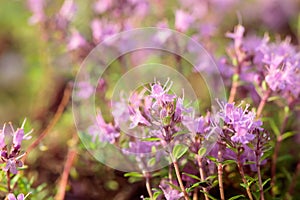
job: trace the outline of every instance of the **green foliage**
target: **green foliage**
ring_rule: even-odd
[[[186,145],[180,144],[176,144],[178,145],[175,145],[173,149],[172,154],[174,158],[175,160],[176,158],[176,160],[180,158],[188,151],[188,147]]]

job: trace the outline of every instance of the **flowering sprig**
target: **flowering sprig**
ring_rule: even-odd
[[[31,138],[30,133],[31,135],[31,131],[25,134],[24,129],[25,119],[21,127],[16,130],[13,127],[10,123],[8,128],[6,124],[5,123],[1,131],[0,132],[0,139],[1,157],[1,161],[5,163],[5,167],[1,170],[8,172],[7,173],[17,174],[17,168],[23,166],[21,159],[23,155],[24,157],[24,153],[21,153],[21,145],[23,140],[27,140]]]

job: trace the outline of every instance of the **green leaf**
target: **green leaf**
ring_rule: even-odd
[[[155,200],[159,197],[158,196],[162,194],[162,191],[157,191],[155,192],[154,192],[153,196],[154,200]]]
[[[156,158],[154,157],[152,158],[149,160],[148,160],[147,164],[148,162],[148,166],[154,166],[156,162]]]
[[[184,130],[185,131],[180,131],[172,135],[173,138],[177,136],[187,134],[188,132]]]
[[[141,140],[144,141],[150,141],[148,142],[155,141],[159,141],[162,139],[160,138],[155,137],[151,138],[145,138]]]
[[[245,175],[245,177],[247,181],[248,182],[252,182],[256,180],[257,179],[250,177],[252,176]]]
[[[217,164],[218,163],[217,158],[211,156],[207,156],[208,159]]]
[[[187,152],[188,148],[188,147],[182,144],[177,144],[173,149],[173,153],[172,151],[173,156],[176,160],[180,158]]]
[[[262,187],[264,187],[270,180],[271,182],[271,178],[269,178],[262,183]]]
[[[272,156],[273,152],[269,150],[269,151],[264,152],[263,156],[260,158],[260,161],[262,161]]]
[[[197,180],[201,181],[201,180],[198,176],[191,174],[183,172],[182,174],[183,174]]]
[[[212,180],[218,177],[216,176],[218,175],[212,175],[207,177],[206,176],[206,180]]]
[[[292,179],[292,176],[290,172],[284,167],[283,166],[282,170],[285,175],[286,178],[290,183]]]
[[[246,197],[243,195],[237,195],[235,196],[234,196],[230,198],[229,199],[229,200],[233,200],[238,199],[243,197],[244,198]]]
[[[221,163],[224,165],[236,164],[236,161],[234,160],[226,160]]]
[[[286,139],[295,135],[296,133],[297,132],[290,131],[285,133],[282,135],[282,141]]]
[[[210,199],[215,200],[219,200],[208,193],[203,191],[204,190],[201,190],[199,191],[207,195]]]
[[[278,96],[271,96],[273,97],[269,97],[267,101],[269,102],[278,100],[282,97]]]
[[[277,137],[280,135],[280,130],[276,124],[273,119],[269,118],[269,123],[274,133]]]
[[[181,188],[180,187],[173,184],[167,181],[165,183],[167,184],[172,188],[176,190],[181,191]]]
[[[188,194],[190,192],[195,188],[198,187],[203,184],[207,182],[205,181],[199,181],[201,182],[197,182],[192,185],[188,188],[187,189]]]
[[[263,90],[265,90],[266,91],[268,87],[267,88],[267,84],[266,81],[262,81],[262,86]]]
[[[129,173],[125,173],[124,176],[125,177],[139,177],[139,178],[144,176],[140,173],[136,172],[127,172]]]
[[[293,160],[294,157],[292,155],[286,154],[288,155],[283,155],[279,157],[278,156],[277,163],[277,164],[281,162],[286,162],[290,160]]]
[[[198,152],[198,155],[201,157],[203,157],[205,154],[207,150],[205,147],[201,147]]]

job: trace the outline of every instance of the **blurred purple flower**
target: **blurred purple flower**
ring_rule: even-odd
[[[45,2],[44,0],[28,0],[27,3],[29,9],[33,14],[29,20],[30,25],[31,24],[35,24],[41,22],[45,20],[45,16],[44,12]]]
[[[96,117],[96,123],[93,125],[89,127],[88,131],[91,136],[92,134],[92,141],[96,141],[95,140],[98,136],[99,141],[103,142],[107,142],[112,144],[115,143],[116,137],[117,139],[120,135],[118,128],[110,123],[106,123],[103,118],[101,114],[98,114]]]
[[[94,41],[96,42],[94,43],[98,43],[102,41],[103,41],[108,38],[115,34],[121,30],[119,24],[109,22],[105,20],[94,19],[91,23],[91,27]]]
[[[10,193],[9,193],[7,197],[8,200],[24,200],[25,198],[24,199],[24,194],[19,194],[17,197],[17,199],[14,194]]]
[[[83,36],[76,30],[73,30],[69,39],[67,47],[69,51],[76,50],[80,48],[85,46],[87,43]]]
[[[226,35],[229,39],[230,38],[234,40],[234,45],[235,49],[240,49],[242,45],[244,33],[245,32],[245,28],[241,25],[237,25],[235,28],[234,32],[231,33],[231,32],[226,33]]]
[[[163,180],[159,186],[163,192],[164,196],[166,199],[167,200],[177,200],[184,196],[183,193],[177,190],[172,188],[169,184],[166,183],[166,180]],[[177,185],[176,182],[175,185]]]
[[[6,146],[5,139],[5,134],[3,130],[4,130],[5,126],[4,124],[4,128],[1,130],[0,128],[0,149],[2,149]]]
[[[182,124],[192,133],[204,133],[206,131],[207,127],[206,122],[203,116],[196,118],[195,119],[189,116],[184,116],[183,121],[182,119]]]
[[[147,126],[151,126],[151,123],[143,116],[142,115],[140,111],[138,110],[134,110],[136,111],[133,111],[130,117],[130,118],[132,122],[133,123],[131,123],[129,128],[132,129],[138,126],[138,125]]]
[[[57,26],[61,29],[66,29],[68,24],[72,19],[74,16],[77,9],[76,5],[74,1],[75,0],[65,0],[61,8],[56,17],[57,21]]]
[[[65,0],[59,12],[59,15],[64,18],[68,20],[71,20],[74,15],[76,11],[76,5],[74,1],[75,0]]]
[[[94,8],[95,12],[98,12],[96,13],[101,14],[105,12],[112,7],[113,3],[113,0],[99,0],[94,4]]]
[[[79,97],[81,99],[88,99],[94,92],[94,88],[89,82],[85,81],[81,81],[77,83],[77,97]]]
[[[175,14],[175,27],[178,31],[185,32],[188,30],[194,21],[194,17],[188,13],[182,10],[177,10]]]
[[[8,172],[8,171],[12,173],[13,174],[17,174],[18,170],[17,172],[17,167],[22,167],[23,165],[24,164],[20,161],[13,158],[11,158],[7,160],[6,163],[5,168],[4,166],[3,171]]]

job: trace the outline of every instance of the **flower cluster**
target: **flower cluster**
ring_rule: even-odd
[[[226,36],[234,40],[233,48],[228,48],[229,56],[231,61],[222,61],[223,65],[220,66],[222,71],[230,71],[232,72],[226,75],[232,76],[234,71],[245,84],[243,87],[247,89],[252,94],[256,95],[260,94],[263,89],[264,82],[267,84],[271,91],[280,96],[288,99],[292,98],[293,99],[298,98],[300,93],[299,88],[300,78],[299,74],[300,66],[299,64],[300,60],[300,55],[295,46],[291,44],[289,37],[282,41],[271,42],[269,37],[266,33],[262,38],[254,35],[244,36],[245,28],[241,25],[237,25],[233,33],[227,33]],[[232,66],[236,70],[231,70]]]
[[[229,132],[229,135],[233,134],[230,139],[234,142],[244,144],[246,144],[250,142],[255,138],[254,131],[257,130],[264,130],[260,127],[262,126],[262,122],[260,120],[256,120],[256,116],[254,112],[248,110],[249,106],[247,104],[244,110],[241,106],[235,106],[234,103],[220,103],[221,109],[219,113],[219,115],[221,119],[224,123],[224,127],[226,127],[227,133],[228,134]]]
[[[1,131],[0,132],[0,141],[1,157],[1,161],[5,163],[5,168],[4,166],[3,171],[14,174],[17,174],[17,168],[23,166],[21,159],[24,154],[25,153],[21,153],[21,145],[23,140],[30,139],[30,138],[29,134],[32,132],[30,132],[26,134],[24,132],[24,122],[22,126],[22,127],[15,130],[11,124],[10,123],[8,128],[6,124],[5,123]]]

